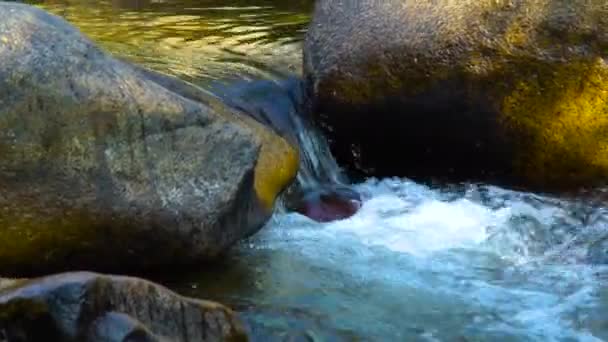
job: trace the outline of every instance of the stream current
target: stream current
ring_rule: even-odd
[[[300,215],[279,209],[267,225],[252,238],[239,244],[219,263],[166,283],[183,294],[221,301],[237,309],[245,320],[255,341],[608,341],[608,267],[589,264],[589,254],[608,237],[608,210],[600,201],[563,199],[539,194],[513,191],[485,184],[461,184],[430,186],[402,178],[372,179],[348,185],[362,194],[363,206],[355,216],[339,221],[320,224]],[[286,73],[300,73],[301,43],[314,1],[254,0],[116,0],[112,1],[54,0],[35,4],[67,19],[113,54],[195,83],[210,90],[227,93],[232,83],[259,79],[276,80]],[[307,161],[298,182],[312,182],[320,174],[335,182],[340,174],[321,137],[306,128],[297,133]],[[272,106],[275,111],[284,103],[278,100]],[[393,158],[408,158],[395,150]]]

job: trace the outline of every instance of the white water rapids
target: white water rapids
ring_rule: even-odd
[[[607,223],[605,209],[526,193],[513,192],[489,186],[469,186],[465,189],[440,191],[402,179],[372,180],[353,186],[364,195],[364,205],[356,215],[346,220],[320,224],[298,214],[277,214],[264,230],[242,248],[245,255],[259,262],[254,265],[256,278],[254,302],[273,308],[289,308],[315,318],[318,325],[341,331],[343,336],[357,336],[356,340],[394,341],[601,341],[608,338],[608,288],[605,284],[606,268],[586,264],[586,255],[590,244],[601,237]]]
[[[510,191],[486,185],[470,185],[435,189],[404,179],[382,179],[351,185],[364,196],[363,207],[353,218],[321,225],[295,213],[277,213],[262,231],[232,250],[219,266],[201,265],[201,269],[169,283],[182,293],[223,302],[238,309],[249,324],[254,341],[542,341],[608,341],[608,267],[589,264],[588,252],[595,243],[605,248],[594,255],[606,254],[608,245],[608,213],[604,204],[585,200],[562,200],[537,194]],[[35,3],[69,20],[115,55],[192,82],[221,95],[227,103],[244,108],[244,112],[268,114],[270,126],[297,133],[298,142],[305,154],[299,182],[304,184],[313,180],[341,182],[334,172],[336,167],[323,140],[304,126],[291,131],[291,120],[298,106],[288,87],[273,88],[267,84],[240,85],[239,81],[279,78],[283,71],[297,72],[302,69],[301,43],[312,12],[313,0],[180,0],[35,1]],[[302,339],[290,338],[299,333]]]

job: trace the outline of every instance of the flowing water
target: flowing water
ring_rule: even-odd
[[[607,244],[608,210],[601,201],[561,199],[540,194],[510,191],[489,185],[467,184],[429,186],[402,179],[368,180],[351,186],[363,195],[364,203],[358,214],[346,220],[321,224],[294,213],[278,212],[260,233],[236,247],[224,260],[168,283],[182,293],[221,301],[235,307],[246,321],[255,341],[273,341],[608,341],[608,268],[589,263],[589,252]],[[313,1],[213,0],[209,1],[139,0],[93,1],[45,1],[38,5],[65,17],[114,54],[181,77],[230,97],[230,86],[242,81],[261,78],[276,80],[286,72],[299,73],[302,40]],[[336,182],[338,173],[321,139],[306,128],[298,130],[298,140],[307,152],[307,165],[299,179],[303,184],[320,177]],[[273,110],[290,107],[288,97],[279,98],[280,90],[265,104]],[[591,256],[601,260],[604,248]],[[408,158],[395,151],[394,158]]]

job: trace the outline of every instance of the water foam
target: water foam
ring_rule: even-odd
[[[486,240],[489,227],[503,224],[507,218],[503,210],[494,211],[465,199],[460,200],[449,203],[436,200],[428,200],[414,206],[409,202],[396,196],[384,195],[367,200],[358,214],[352,218],[327,225],[326,229],[331,229],[339,233],[346,233],[355,235],[365,244],[385,247],[393,251],[421,255],[431,252],[454,248],[472,247]]]
[[[581,250],[586,250],[591,232],[605,231],[605,220],[578,217],[585,205],[532,194],[509,191],[494,187],[470,186],[458,191],[433,189],[404,179],[369,180],[355,187],[365,199],[362,208],[354,217],[321,225],[295,213],[276,215],[266,228],[253,242],[254,249],[280,252],[282,256],[264,266],[274,270],[270,287],[279,287],[286,296],[281,299],[283,303],[293,301],[327,317],[334,325],[373,339],[394,339],[450,340],[461,338],[504,340],[558,341],[565,340],[596,341],[608,336],[597,313],[603,306],[598,297],[603,288],[597,281],[599,269],[580,262]],[[306,293],[304,299],[296,293]]]

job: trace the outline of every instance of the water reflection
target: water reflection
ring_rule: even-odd
[[[78,27],[87,35],[106,49],[115,54],[160,71],[169,73],[200,84],[213,80],[259,77],[272,70],[299,72],[301,68],[301,42],[313,5],[313,0],[285,1],[251,0],[138,0],[66,1],[49,0],[34,2],[38,6],[63,17]]]

